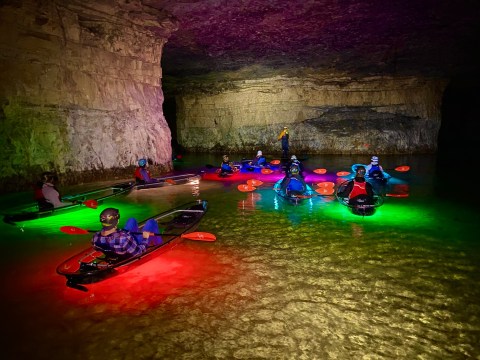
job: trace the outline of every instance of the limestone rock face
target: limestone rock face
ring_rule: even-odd
[[[0,105],[0,157],[0,180],[7,188],[38,176],[41,171],[53,170],[60,174],[61,180],[75,183],[95,177],[130,176],[138,158],[147,156],[163,170],[171,169],[171,133],[162,112],[163,96],[161,82],[161,65],[162,49],[167,38],[176,25],[161,13],[142,8],[140,2],[90,1],[4,1],[0,6]],[[155,26],[156,33],[148,31],[148,26]]]
[[[353,79],[341,74],[318,74],[306,74],[302,77],[277,77],[229,82],[229,89],[216,89],[212,83],[209,91],[192,91],[177,97],[177,131],[180,144],[189,149],[235,153],[261,149],[270,153],[279,153],[282,149],[277,137],[284,125],[289,127],[291,153],[332,154],[368,154],[435,153],[440,122],[441,97],[446,83],[440,79],[423,79],[412,77],[376,77]],[[194,85],[186,87],[192,89]]]

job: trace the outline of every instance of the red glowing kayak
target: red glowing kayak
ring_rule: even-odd
[[[216,241],[215,235],[208,233],[194,231],[207,210],[208,203],[205,199],[187,203],[156,215],[152,217],[164,231],[157,235],[161,235],[161,243],[147,247],[147,252],[125,259],[121,259],[117,255],[99,251],[90,246],[84,250],[68,259],[59,265],[56,270],[58,274],[64,276],[67,280],[67,286],[81,290],[87,291],[87,287],[80,285],[97,282],[127,271],[133,266],[137,266],[150,258],[152,254],[166,251],[183,239],[202,241]],[[74,235],[78,235],[97,231],[86,230],[70,226],[61,227],[62,232]],[[138,233],[142,232],[143,227],[149,218],[139,223]]]

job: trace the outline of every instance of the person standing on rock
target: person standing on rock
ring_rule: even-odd
[[[288,161],[289,143],[289,136],[288,127],[286,126],[285,125],[283,129],[281,132],[278,137],[278,140],[281,141],[282,151],[282,159],[287,159]]]

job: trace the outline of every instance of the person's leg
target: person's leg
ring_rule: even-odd
[[[138,223],[136,219],[134,218],[129,218],[126,223],[124,228],[127,230],[131,232],[138,232]],[[142,234],[134,234],[134,236],[138,244],[144,244],[144,240]]]
[[[153,219],[149,219],[146,223],[143,228],[144,231],[148,231],[148,232],[157,234],[160,232],[159,229],[158,223]],[[151,235],[148,240],[148,245],[150,246],[154,246],[158,245],[162,243],[162,239],[161,235]]]

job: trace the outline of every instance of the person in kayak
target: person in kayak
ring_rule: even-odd
[[[338,196],[342,198],[348,198],[348,205],[374,205],[374,193],[373,188],[371,184],[365,180],[365,176],[366,170],[364,166],[357,166],[356,171],[355,178],[349,181],[344,189],[338,193]]]
[[[253,160],[248,162],[245,167],[246,170],[250,171],[254,171],[256,167],[257,168],[262,168],[266,166],[267,164],[266,158],[261,150],[258,150],[256,156]]]
[[[374,179],[380,180],[384,179],[384,174],[382,166],[379,164],[379,160],[378,156],[372,156],[371,161],[369,165],[367,165],[366,170],[367,177]]]
[[[151,174],[147,167],[147,161],[145,158],[141,158],[143,159],[138,160],[138,165],[136,169],[135,170],[134,176],[135,178],[136,184],[141,184],[152,183],[156,181],[151,177]]]
[[[41,180],[37,183],[34,189],[34,197],[38,204],[40,210],[47,210],[74,204],[73,202],[62,201],[60,193],[56,187],[55,183],[57,179],[56,175],[52,172],[44,172],[41,176]]]
[[[223,177],[223,176],[227,176],[232,174],[238,171],[238,168],[229,160],[229,156],[227,155],[223,155],[222,160],[222,162],[220,166],[220,170],[219,175]]]
[[[298,159],[296,156],[297,155],[292,155],[286,167],[287,170],[286,171],[287,175],[291,176],[291,171],[290,171],[293,165],[295,165],[298,167],[299,171],[299,177],[300,175],[303,179],[304,178],[303,173],[304,170],[303,165]]]
[[[154,219],[148,220],[144,227],[141,235],[137,237],[132,232],[139,229],[135,218],[128,219],[125,229],[118,229],[118,224],[120,217],[119,210],[114,208],[105,208],[100,215],[100,221],[102,225],[102,230],[94,234],[91,241],[94,248],[103,252],[108,256],[124,259],[144,253],[150,244],[150,240],[153,240],[157,243],[161,243],[161,237],[158,233],[158,225]],[[154,236],[156,239],[149,239]]]
[[[292,165],[285,176],[280,185],[283,192],[288,195],[301,195],[305,193],[307,189],[306,183],[301,175],[300,177],[300,170],[298,164],[292,164]]]

